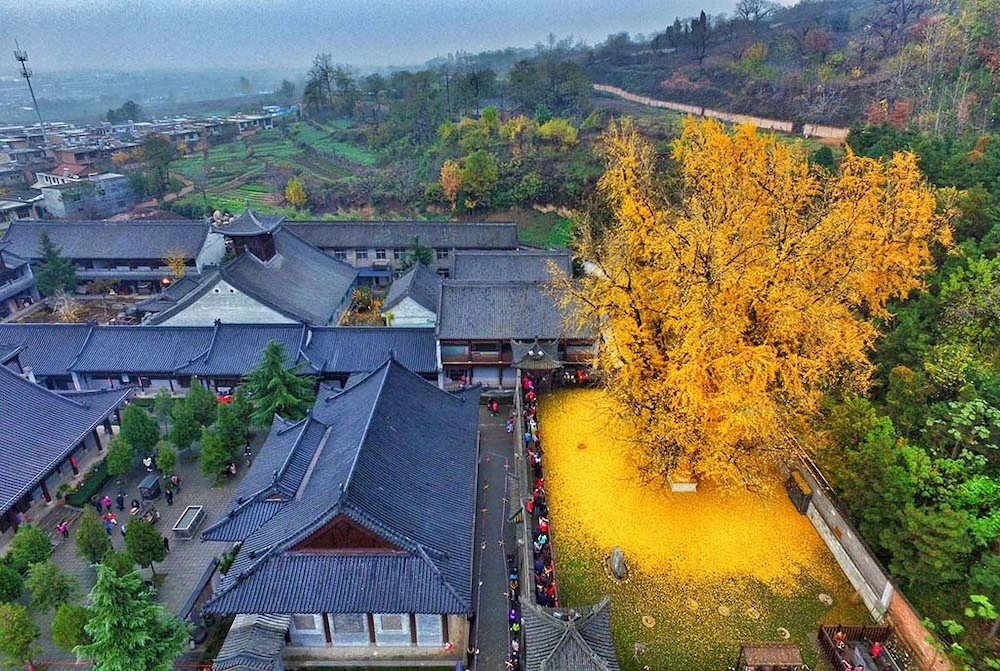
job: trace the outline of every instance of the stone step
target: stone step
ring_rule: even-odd
[[[66,541],[58,531],[57,527],[61,522],[65,521],[71,530],[76,521],[82,516],[82,509],[66,504],[52,509],[39,524],[39,528],[49,534],[52,538],[54,544],[58,545]]]

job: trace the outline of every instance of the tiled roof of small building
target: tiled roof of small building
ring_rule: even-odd
[[[525,640],[525,671],[619,671],[619,666],[612,638],[610,624],[610,598],[606,596],[602,601],[593,606],[575,609],[548,609],[527,602],[523,605],[522,612]]]
[[[516,250],[504,251],[477,251],[458,251],[455,256],[453,278],[457,280],[543,282],[553,280],[551,266],[555,265],[558,270],[569,275],[572,271],[572,254],[564,251]]]
[[[37,376],[68,376],[70,366],[81,350],[93,326],[89,324],[0,324],[0,344],[9,345],[23,345],[24,349],[20,354],[19,359],[23,367],[30,367]]]
[[[257,460],[248,475],[261,489],[258,500],[283,498],[287,500],[273,516],[246,536],[231,570],[204,609],[217,613],[386,612],[471,613],[473,521],[475,510],[479,388],[458,395],[446,393],[391,360],[363,380],[337,395],[325,395],[302,422],[288,427],[276,421],[268,440],[275,452]],[[398,549],[389,551],[311,553],[294,549],[338,517],[344,517]],[[304,461],[309,456],[309,471],[299,476],[295,461]],[[287,453],[282,468],[274,468],[282,451]],[[269,474],[274,484],[271,488],[261,485]]]
[[[290,623],[290,615],[240,614],[234,620],[213,664],[212,671],[273,671],[280,668],[280,655]]]
[[[86,435],[131,394],[131,388],[108,391],[74,392],[60,394],[46,389],[23,378],[6,367],[0,366],[0,464],[0,512],[7,510],[42,481],[54,467],[67,457]]]
[[[421,306],[430,311],[436,313],[439,299],[442,280],[438,275],[427,268],[424,264],[417,262],[409,271],[394,281],[391,285],[382,308],[383,313],[389,311],[407,297],[412,299]]]
[[[304,222],[286,222],[283,227],[294,232],[315,246],[325,249],[337,248],[354,249],[384,248],[391,249],[413,248],[415,238],[422,246],[445,249],[516,249],[518,245],[516,224],[509,222],[487,222],[481,223],[410,221],[405,222],[383,221],[310,221]]]
[[[587,337],[565,325],[564,312],[547,283],[529,282],[472,282],[447,280],[443,284],[437,331],[441,340],[514,340],[553,339]]]
[[[354,327],[312,328],[309,342],[304,351],[305,356],[315,369],[324,373],[367,372],[377,369],[391,356],[409,370],[422,374],[429,374],[437,371],[436,342],[433,329],[424,328]]]
[[[20,220],[12,222],[2,240],[9,242],[13,253],[30,260],[41,259],[39,240],[42,233],[46,233],[64,257],[75,259],[163,259],[173,253],[180,253],[187,259],[194,259],[202,248],[209,232],[209,223],[194,221],[44,221]]]
[[[216,227],[217,230],[227,236],[235,237],[260,235],[267,233],[271,233],[281,226],[285,219],[285,215],[264,215],[247,208],[243,213]]]

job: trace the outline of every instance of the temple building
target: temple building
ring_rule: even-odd
[[[0,463],[4,464],[0,472],[0,533],[18,525],[18,513],[30,517],[32,507],[52,503],[55,490],[62,482],[69,482],[82,471],[86,464],[95,460],[102,447],[102,436],[111,436],[113,419],[116,424],[118,411],[126,402],[133,390],[129,388],[106,391],[72,392],[54,392],[34,383],[18,374],[10,365],[17,359],[8,352],[5,365],[0,365]]]
[[[8,249],[8,245],[0,242],[0,319],[7,317],[27,307],[40,299],[34,276],[30,265],[26,259],[15,254]]]
[[[307,417],[295,422],[275,416],[268,438],[226,512],[201,535],[204,540],[240,542],[237,558],[202,611],[237,617],[216,664],[215,669],[231,668],[240,660],[252,660],[262,668],[345,661],[432,663],[451,667],[464,656],[474,607],[472,561],[477,485],[479,388],[455,394],[445,392],[391,360],[339,393],[323,390]],[[273,643],[271,660],[261,659],[259,640]]]

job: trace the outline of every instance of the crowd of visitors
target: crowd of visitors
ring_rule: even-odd
[[[543,465],[543,452],[539,436],[537,410],[537,398],[534,379],[525,373],[522,378],[524,445],[527,461],[531,470],[532,494],[525,504],[525,508],[530,516],[530,527],[532,531],[532,552],[534,564],[535,600],[538,605],[548,607],[558,607],[557,587],[554,573]]]

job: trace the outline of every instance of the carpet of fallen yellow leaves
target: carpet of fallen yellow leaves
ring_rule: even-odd
[[[811,523],[794,509],[779,481],[765,493],[723,490],[702,482],[697,493],[671,493],[667,487],[642,481],[623,428],[615,424],[602,390],[565,390],[541,399],[539,416],[557,572],[564,604],[592,602],[605,593],[612,594],[613,623],[619,656],[624,668],[683,669],[723,668],[734,662],[740,641],[790,639],[801,644],[807,661],[816,661],[808,638],[819,622],[867,623],[866,612]],[[615,584],[605,575],[604,559],[615,545],[622,547],[631,573],[629,581]],[[641,625],[644,614],[656,619],[655,627]],[[820,593],[834,597],[832,607],[821,602]],[[635,656],[634,643],[645,645],[645,652]]]

